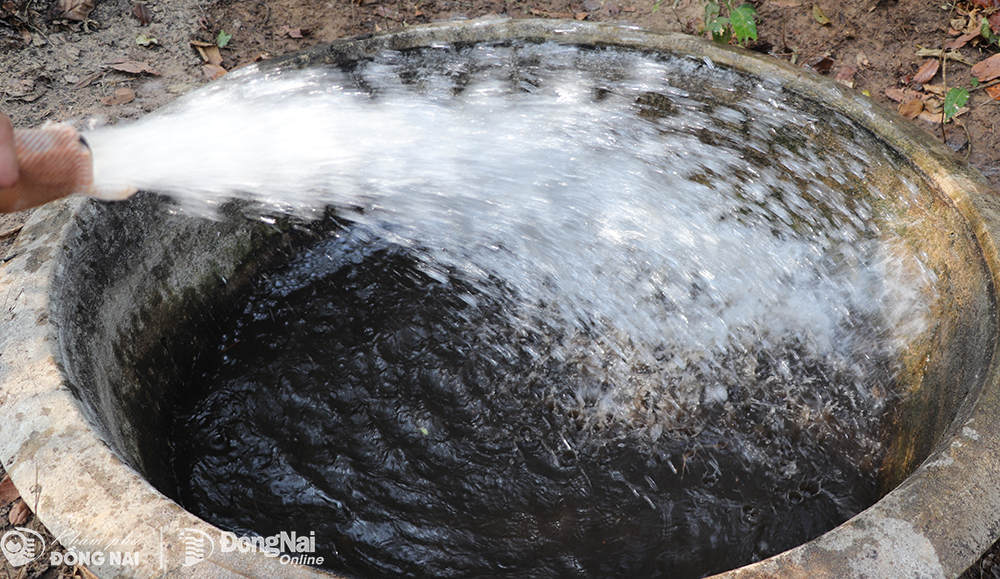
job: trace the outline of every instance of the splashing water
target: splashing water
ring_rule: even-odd
[[[128,184],[172,196],[183,210],[207,217],[230,198],[250,199],[264,215],[280,212],[319,217],[331,205],[343,221],[335,235],[258,287],[244,312],[235,314],[180,426],[178,472],[194,486],[177,491],[188,507],[225,526],[261,532],[270,523],[233,509],[234,496],[280,504],[289,521],[313,520],[327,536],[324,548],[339,570],[392,575],[422,562],[424,576],[593,576],[625,568],[648,576],[699,575],[752,561],[817,535],[872,502],[884,417],[899,389],[894,381],[900,349],[925,330],[936,278],[919,260],[879,234],[907,227],[906,199],[892,209],[885,200],[901,191],[918,198],[904,167],[892,191],[867,181],[866,167],[896,161],[854,144],[863,132],[839,117],[820,119],[802,111],[782,88],[688,59],[548,44],[514,44],[392,52],[349,67],[234,75],[134,125],[89,133],[98,185]],[[806,501],[824,513],[799,524],[776,512]],[[263,369],[242,370],[274,348],[290,354]],[[460,435],[491,459],[482,462],[455,445]],[[359,435],[340,432],[353,416],[367,416]],[[471,474],[457,482],[420,462]],[[372,496],[385,499],[389,515],[369,511]],[[263,465],[261,482],[247,482],[248,465]],[[505,498],[470,502],[467,497],[492,490]],[[224,351],[233,343],[256,341],[244,354]],[[628,492],[588,491],[596,481]],[[486,513],[430,520],[433,513]],[[374,465],[349,445],[385,459]],[[433,485],[436,476],[453,484],[454,492]],[[522,520],[493,530],[487,521]],[[300,328],[303,318],[326,330]],[[305,414],[302,425],[280,418]],[[608,553],[630,552],[628,564]],[[653,539],[634,539],[640,527]]]

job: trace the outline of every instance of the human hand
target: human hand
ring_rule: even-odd
[[[104,200],[122,200],[138,191],[133,187],[123,186],[97,187],[94,182],[92,152],[77,130],[68,124],[47,123],[40,128],[13,130],[9,119],[0,112],[0,213],[10,213],[29,209],[74,194],[88,195]]]
[[[13,129],[11,122],[7,116],[0,112],[0,189],[13,187],[19,181],[19,169],[15,151]]]

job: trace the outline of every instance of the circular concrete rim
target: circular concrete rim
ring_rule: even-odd
[[[116,564],[107,558],[87,565],[102,577],[331,577],[326,572],[281,563],[263,554],[222,553],[218,548],[204,561],[184,566],[184,532],[218,537],[221,531],[180,508],[122,462],[90,427],[62,379],[61,347],[49,291],[65,266],[59,258],[78,229],[79,214],[94,210],[89,201],[73,198],[38,210],[30,219],[0,269],[3,327],[0,339],[0,458],[26,501],[61,543],[83,552],[130,553],[129,564]],[[820,538],[764,561],[725,573],[719,577],[956,577],[1000,536],[1000,370],[995,352],[983,389],[965,423],[952,425],[951,431],[914,474],[875,505]],[[424,26],[331,45],[359,55],[453,42],[488,42],[514,38],[548,40],[572,44],[617,45],[675,53],[765,77],[786,89],[829,106],[869,129],[888,145],[914,161],[930,183],[950,199],[974,231],[995,288],[1000,280],[1000,200],[979,173],[965,166],[951,151],[892,111],[829,80],[774,60],[684,35],[646,31],[629,27],[571,21],[494,19]],[[331,47],[318,47],[283,60],[284,64],[304,63]],[[122,502],[133,506],[122,513]]]

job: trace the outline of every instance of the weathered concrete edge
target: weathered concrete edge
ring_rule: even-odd
[[[4,295],[3,328],[0,337],[0,458],[28,505],[63,545],[81,552],[138,552],[136,565],[94,564],[89,568],[104,578],[192,577],[215,578],[254,577],[332,577],[322,571],[288,565],[259,553],[248,555],[215,553],[205,561],[185,567],[183,533],[195,530],[217,538],[222,531],[191,514],[155,489],[130,467],[123,463],[85,420],[71,391],[64,385],[57,328],[51,318],[50,294],[66,264],[60,258],[72,238],[81,234],[77,222],[80,215],[93,212],[95,203],[78,197],[40,208],[29,220],[0,271],[0,295]]]

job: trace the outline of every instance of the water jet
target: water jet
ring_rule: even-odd
[[[779,63],[689,37],[586,23],[493,20],[422,27],[317,48],[267,64],[270,70],[332,66],[348,75],[387,54],[410,56],[494,46],[500,56],[548,43],[575,49],[572,64],[619,50],[677,71],[665,77],[671,91],[644,91],[627,102],[629,109],[664,131],[674,122],[696,142],[717,141],[708,125],[724,125],[753,143],[756,130],[785,150],[816,147],[854,167],[809,189],[816,205],[788,215],[791,235],[826,240],[822,221],[870,233],[879,249],[855,254],[843,246],[816,259],[814,267],[864,278],[864,271],[827,264],[842,259],[904,265],[893,276],[928,268],[931,321],[915,332],[888,326],[885,336],[905,343],[896,359],[901,390],[881,455],[880,483],[885,496],[843,524],[799,546],[727,573],[731,576],[957,576],[997,539],[1000,487],[993,459],[997,447],[994,284],[997,274],[995,195],[981,178],[909,123],[843,87]],[[111,577],[182,576],[327,576],[323,571],[281,563],[280,558],[221,547],[222,531],[171,501],[177,472],[163,438],[173,422],[179,385],[194,357],[214,346],[191,328],[223,322],[257,274],[333,233],[355,238],[364,233],[346,232],[340,216],[312,226],[288,218],[248,219],[244,205],[228,206],[215,221],[189,217],[161,197],[143,194],[128,202],[108,205],[75,199],[36,212],[9,255],[0,278],[7,299],[3,354],[3,461],[20,489],[55,535],[81,550],[112,550],[125,543],[140,555],[135,565],[96,564],[97,573]],[[745,186],[740,204],[723,216],[741,224],[781,217],[753,196],[756,173],[750,171],[735,181]],[[619,58],[594,69],[593,101],[613,100],[630,86]],[[747,100],[756,92],[764,103],[809,121],[782,131]],[[530,76],[545,62],[527,60],[524,75],[501,79],[529,94],[546,83]],[[404,90],[436,90],[434,83],[403,64]],[[733,403],[732,392],[693,388],[698,403]],[[643,502],[632,473],[622,473],[622,487]],[[434,437],[436,424],[414,425],[411,438]],[[745,154],[764,167],[774,148]],[[685,176],[705,196],[712,180]],[[469,66],[450,69],[459,80],[478,70]],[[680,114],[679,109],[700,110],[699,125]],[[699,93],[711,96],[709,109],[695,104]],[[628,417],[647,425],[638,404]],[[709,285],[689,284],[694,300]],[[410,276],[441,274],[416,267]],[[612,421],[598,425],[611,431],[622,426]],[[818,495],[808,484],[795,492]],[[352,216],[364,228],[378,224]],[[448,85],[442,95],[462,92]]]

